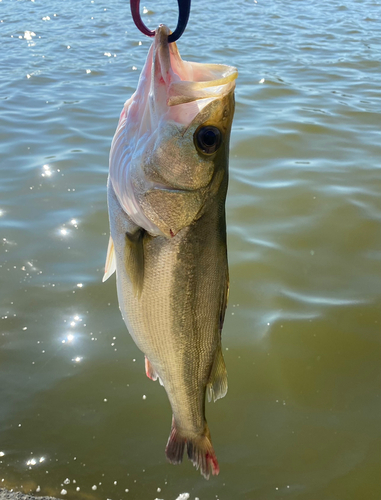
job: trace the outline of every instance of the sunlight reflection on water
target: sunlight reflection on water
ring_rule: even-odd
[[[134,91],[150,42],[134,28],[127,4],[88,2],[49,2],[1,2],[2,49],[0,140],[2,179],[0,190],[1,293],[0,314],[0,486],[70,498],[114,498],[180,500],[182,490],[191,500],[276,498],[379,498],[381,494],[374,472],[379,470],[380,353],[381,293],[380,118],[379,3],[370,1],[335,3],[294,2],[228,1],[220,8],[195,0],[188,27],[178,46],[184,59],[232,64],[238,67],[235,120],[231,140],[230,181],[227,208],[231,294],[223,334],[223,346],[229,374],[229,392],[225,399],[208,407],[208,417],[221,468],[221,475],[206,484],[187,461],[177,468],[167,465],[163,451],[171,424],[164,390],[144,377],[144,359],[126,332],[118,309],[114,280],[101,285],[108,235],[105,185],[110,144],[123,103]],[[147,2],[141,9],[150,29],[162,22],[175,26],[178,6],[158,0],[153,6]]]

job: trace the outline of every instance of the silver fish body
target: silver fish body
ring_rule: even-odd
[[[221,332],[228,296],[228,271],[226,237],[225,204],[228,181],[228,156],[230,132],[234,108],[234,90],[235,68],[215,65],[201,65],[182,61],[174,44],[167,45],[168,29],[164,25],[158,29],[139,83],[137,93],[125,104],[111,150],[108,200],[111,238],[107,258],[105,280],[116,268],[118,299],[123,318],[133,339],[146,358],[146,374],[154,380],[159,379],[167,393],[173,413],[172,428],[166,450],[167,459],[173,463],[181,462],[186,445],[189,458],[207,479],[211,473],[218,474],[219,470],[205,417],[205,393],[214,400],[224,396],[227,390],[227,376],[221,348]],[[206,75],[210,80],[197,80]]]

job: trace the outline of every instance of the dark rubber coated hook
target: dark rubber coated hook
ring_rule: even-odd
[[[178,24],[174,32],[168,36],[168,42],[171,43],[177,41],[183,33],[187,25],[189,17],[190,12],[191,0],[177,0],[179,8]],[[140,16],[140,0],[130,0],[130,4],[132,16],[135,24],[140,31],[144,34],[151,37],[155,36],[155,32],[148,29],[143,22]]]

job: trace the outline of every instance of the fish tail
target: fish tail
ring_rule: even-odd
[[[201,474],[207,479],[209,479],[210,472],[214,475],[219,475],[219,466],[211,440],[209,428],[205,421],[204,433],[192,439],[187,439],[187,453],[189,458],[197,469],[200,469]]]
[[[171,433],[166,448],[166,454],[168,461],[174,464],[178,464],[182,462],[185,445],[187,446],[187,455],[197,469],[200,469],[201,474],[208,480],[211,472],[213,476],[219,474],[219,466],[213,447],[208,426],[206,422],[205,423],[204,432],[200,435],[193,437],[182,437],[176,427],[175,421],[173,419]]]

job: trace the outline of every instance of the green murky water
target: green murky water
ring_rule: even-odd
[[[232,64],[238,66],[237,104],[231,144],[230,185],[227,205],[231,292],[223,338],[230,383],[227,397],[206,409],[221,472],[207,483],[187,460],[177,468],[166,463],[164,450],[171,424],[171,412],[164,390],[145,376],[143,357],[128,335],[118,309],[114,279],[101,284],[108,237],[106,183],[109,147],[123,103],[133,92],[150,43],[132,24],[127,1],[0,1],[0,131],[1,179],[0,187],[1,285],[0,320],[0,486],[72,499],[175,500],[180,496],[205,500],[379,500],[381,496],[380,394],[381,390],[381,79],[381,2],[372,0],[332,2],[261,0],[217,3],[194,0],[189,26],[178,46],[184,59]],[[145,22],[153,28],[161,22],[176,24],[176,2],[146,2]]]

